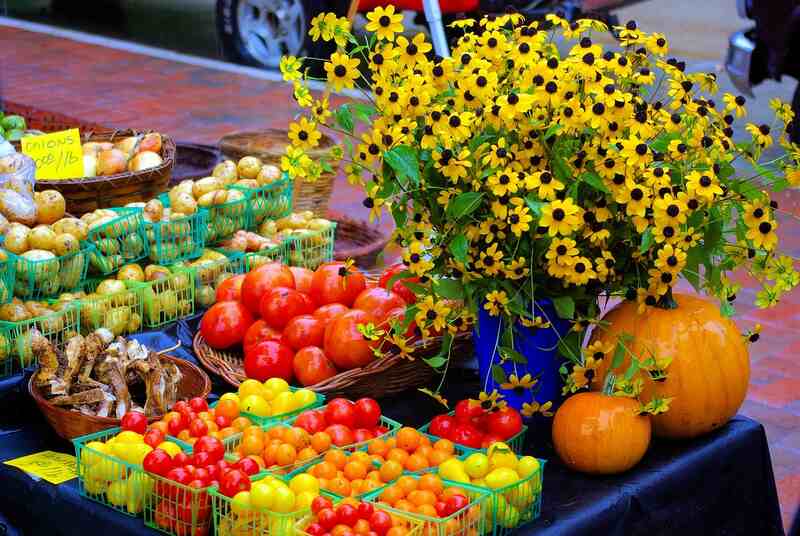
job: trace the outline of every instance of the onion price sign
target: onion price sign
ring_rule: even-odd
[[[42,135],[25,137],[21,139],[22,152],[33,159],[36,165],[36,180],[53,180],[83,177],[83,158],[79,130],[75,128],[63,131]]]

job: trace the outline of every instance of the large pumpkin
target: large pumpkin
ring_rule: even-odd
[[[659,359],[671,357],[672,361],[666,370],[667,378],[656,382],[646,374],[640,374],[644,379],[643,400],[672,397],[669,411],[653,417],[654,435],[670,438],[690,438],[706,433],[724,424],[735,415],[745,397],[749,380],[749,362],[747,348],[740,332],[731,320],[722,316],[716,304],[692,295],[675,294],[676,308],[671,309],[653,307],[638,315],[636,303],[628,301],[621,303],[604,317],[605,324],[595,330],[591,342],[600,341],[614,349],[621,334],[629,334],[634,338],[624,344],[642,361],[652,355]],[[600,389],[612,359],[611,351],[596,372],[595,389]],[[619,375],[626,371],[630,363],[630,356],[627,352],[623,364],[614,372]]]
[[[633,399],[594,392],[581,392],[570,397],[563,403],[555,414],[552,430],[553,443],[560,458],[570,469],[592,474],[613,474],[623,472],[635,466],[645,454],[651,438],[650,415],[639,415],[640,403]]]

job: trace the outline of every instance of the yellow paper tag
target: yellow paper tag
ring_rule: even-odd
[[[28,473],[38,476],[45,480],[54,484],[59,484],[77,477],[76,468],[76,458],[72,455],[50,451],[43,451],[14,459],[5,461],[5,464],[16,467]]]
[[[36,180],[47,180],[72,179],[83,177],[84,172],[83,165],[83,158],[79,130],[75,129],[67,130],[43,135],[25,137],[21,139],[22,152],[33,159],[36,164]]]

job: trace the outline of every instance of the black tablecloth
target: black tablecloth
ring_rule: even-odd
[[[783,534],[775,483],[764,429],[759,423],[744,417],[736,417],[727,426],[703,438],[687,442],[656,441],[641,463],[632,471],[617,477],[589,477],[568,471],[555,457],[546,430],[530,430],[527,439],[526,451],[549,460],[545,469],[542,515],[538,520],[518,530],[519,535],[695,535],[741,534],[749,536]],[[75,480],[56,486],[32,478],[16,468],[0,463],[0,535],[4,525],[9,535],[113,534],[117,536],[151,533],[139,519],[127,517],[79,496]],[[47,449],[72,453],[71,444],[60,439],[50,430],[26,392],[26,378],[18,376],[0,382],[0,461]],[[401,422],[418,427],[439,410],[425,395],[411,391],[402,395],[381,401],[385,414]],[[195,322],[175,324],[162,332],[144,333],[136,337],[157,349],[173,346],[175,339],[181,340],[183,347],[173,353],[192,360],[191,335]],[[474,373],[456,370],[449,379],[448,395],[454,401],[477,388]],[[215,392],[220,393],[230,389],[215,382]]]

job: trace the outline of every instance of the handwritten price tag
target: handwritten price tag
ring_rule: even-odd
[[[22,152],[33,159],[36,165],[36,180],[48,180],[71,179],[82,177],[84,172],[82,151],[79,130],[71,129],[44,135],[25,137],[21,139]]]
[[[28,473],[39,477],[53,484],[60,484],[73,478],[77,477],[75,457],[71,455],[52,451],[44,451],[14,459],[5,461],[4,464],[16,467]]]

